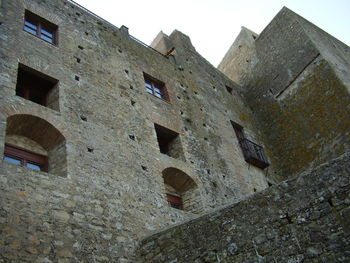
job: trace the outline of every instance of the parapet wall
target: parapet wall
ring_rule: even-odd
[[[228,206],[222,209],[153,235],[142,241],[141,248],[143,262],[236,262],[305,262],[350,262],[350,238],[349,234],[350,198],[350,167],[349,163],[350,155],[343,156],[308,172],[260,192],[243,201]]]

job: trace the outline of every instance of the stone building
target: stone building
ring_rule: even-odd
[[[161,32],[149,46],[132,37],[126,27],[117,28],[70,0],[1,0],[0,5],[1,68],[0,79],[0,152],[1,156],[0,171],[0,262],[259,262],[288,262],[346,262],[349,258],[348,244],[349,186],[349,102],[349,48],[285,7],[259,36],[244,28],[217,69],[196,52],[188,36],[176,30],[168,36]],[[306,229],[293,228],[300,208],[316,209],[316,204],[328,207],[321,211],[326,215],[333,215],[324,225],[335,230],[328,234],[337,236],[330,241],[337,256],[333,259],[326,248],[312,248],[304,253],[300,244],[287,252],[272,245],[263,254],[260,245],[283,236],[278,230],[294,238]],[[260,230],[278,222],[269,238],[262,238]],[[188,222],[147,238],[149,234],[169,226]],[[242,223],[235,237],[232,233],[234,221]],[[236,237],[242,241],[255,240],[248,246],[233,241]],[[284,210],[294,205],[291,200],[300,199],[299,203],[288,212]],[[326,171],[337,176],[332,181],[325,175]],[[307,238],[299,242],[320,244]],[[247,223],[253,218],[259,218],[261,222]],[[269,219],[276,216],[286,223]],[[329,261],[316,261],[322,256]]]

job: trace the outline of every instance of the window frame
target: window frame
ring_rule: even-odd
[[[5,158],[6,157],[12,158],[17,160],[20,161],[20,166],[26,167],[33,170],[38,171],[27,166],[28,163],[31,164],[39,166],[41,168],[40,171],[44,172],[48,172],[48,157],[28,150],[20,147],[5,143],[4,153],[3,160],[7,162],[9,162],[5,160]]]
[[[180,210],[184,210],[183,203],[183,198],[180,196],[176,194],[167,192],[166,195],[167,201],[170,207]]]
[[[56,46],[58,45],[58,26],[39,16],[27,10],[25,10],[24,20],[23,25],[23,30],[28,33],[37,37],[44,41],[53,45]],[[51,38],[47,33],[51,34],[52,36]],[[47,40],[47,39],[51,39],[52,41]],[[29,26],[32,25],[34,26]],[[25,29],[28,28],[30,29]]]
[[[145,73],[143,73],[146,91],[147,93],[152,95],[158,98],[159,99],[169,102],[169,99],[167,91],[165,87],[165,83]]]

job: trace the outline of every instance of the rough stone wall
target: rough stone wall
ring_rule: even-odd
[[[64,141],[49,152],[48,156],[49,168],[50,173],[54,175],[65,177],[67,177],[67,153],[66,142]]]
[[[340,70],[344,76],[349,70],[346,63],[349,59],[349,48],[333,38],[334,48],[329,43],[331,37],[327,34],[286,8],[284,8],[263,31],[255,41],[256,52],[251,57],[256,62],[251,70],[242,75],[241,81],[243,85],[242,94],[254,112],[265,138],[266,151],[272,163],[270,175],[278,180],[282,180],[300,172],[319,165],[349,151],[349,141],[350,135],[349,124],[349,106],[350,101],[348,84],[340,76]],[[344,63],[337,63],[340,56],[339,49],[345,57],[341,59]],[[230,74],[230,68],[220,68],[225,73]],[[334,53],[333,60],[329,59]],[[334,70],[336,64],[338,69]]]
[[[44,123],[52,124],[64,138],[64,142],[52,149],[48,173],[34,171],[0,161],[0,230],[0,259],[5,262],[135,262],[133,249],[138,240],[149,232],[193,217],[192,213],[170,208],[166,200],[162,170],[171,167],[181,170],[196,182],[202,208],[207,211],[226,203],[232,199],[239,199],[267,186],[263,170],[248,165],[244,160],[229,120],[236,121],[245,127],[248,135],[259,143],[259,135],[256,131],[250,112],[235,89],[237,85],[215,69],[196,52],[185,35],[179,32],[173,34],[173,40],[180,46],[178,55],[168,58],[129,37],[126,28],[119,29],[88,13],[68,1],[10,0],[3,1],[0,11],[1,18],[0,33],[1,40],[0,57],[0,152],[2,156],[9,117],[17,114],[38,117]],[[53,109],[39,105],[15,95],[17,72],[20,63],[58,80],[59,103]],[[23,22],[25,8],[58,26],[58,46],[54,46],[24,31]],[[179,160],[160,153],[154,127],[155,122],[180,134],[185,160]],[[169,101],[163,101],[147,93],[144,86],[143,72],[165,83],[169,96]],[[38,139],[44,146],[52,139],[44,136]],[[232,96],[225,89],[226,84],[234,89]],[[26,120],[20,118],[16,124]],[[35,132],[35,124],[30,127]],[[61,159],[62,166],[57,165]]]
[[[327,61],[331,66],[335,72],[338,78],[344,83],[350,93],[350,76],[349,72],[350,64],[350,48],[346,45],[326,32],[296,14],[293,14],[298,17],[299,22],[308,36],[313,42],[313,43],[320,51],[322,55]]]
[[[56,84],[55,87],[50,90],[48,95],[47,98],[47,107],[48,107],[54,110],[59,111],[59,84]]]
[[[177,226],[168,229],[150,236],[142,241],[140,250],[142,255],[143,262],[175,262],[179,263],[196,262],[238,262],[283,262],[308,263],[325,262],[329,263],[338,262],[350,262],[350,223],[349,219],[350,211],[350,155],[345,155],[308,172],[260,192],[241,202],[232,204],[219,210]]]
[[[266,183],[265,178],[260,176],[261,170],[244,162],[241,150],[231,124],[230,120],[237,122],[244,127],[248,138],[262,145],[261,136],[250,110],[243,102],[239,91],[240,87],[218,71],[209,71],[213,66],[198,54],[187,36],[175,30],[170,36],[162,34],[169,47],[176,47],[172,54],[183,79],[177,97],[179,105],[180,115],[183,121],[188,146],[187,151],[192,155],[190,162],[196,165],[196,169],[202,176],[200,177],[211,185],[206,191],[212,194],[216,193],[224,198],[227,193],[222,192],[222,187],[231,183],[232,179],[242,185],[258,186],[249,189],[251,194],[255,189],[262,190],[261,186]],[[235,187],[228,190],[237,193],[243,190]],[[230,180],[226,175],[231,170],[235,171]],[[243,167],[247,167],[246,176],[240,173]],[[217,152],[215,156],[207,155],[206,152]],[[231,94],[227,91],[226,86],[233,88]],[[232,138],[236,147],[232,147]],[[157,40],[162,43],[162,38]],[[154,42],[155,48],[159,47]],[[198,137],[199,132],[203,137]]]
[[[172,140],[169,144],[169,148],[170,156],[173,158],[179,159],[183,161],[185,161],[184,153],[183,152],[183,148],[180,136],[178,136]]]
[[[184,208],[185,210],[190,211],[196,214],[200,214],[204,209],[203,208],[203,203],[200,197],[200,193],[198,188],[193,188],[195,189],[191,189],[183,193],[182,194]]]
[[[223,72],[232,79],[232,80],[241,85],[244,84],[244,81],[247,77],[247,75],[250,76],[252,69],[257,62],[256,55],[255,40],[258,36],[257,34],[246,28],[243,26],[239,34],[236,38],[234,42],[227,52],[222,60],[218,66],[218,69]]]

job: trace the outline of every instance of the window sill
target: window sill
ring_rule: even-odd
[[[158,97],[150,93],[146,92],[148,95],[152,97],[157,99],[158,101],[162,101],[170,105],[172,105],[169,100],[161,98]]]
[[[11,163],[4,160],[3,159],[3,155],[1,158],[2,164],[7,165],[15,169],[19,169],[22,171],[20,172],[26,173],[37,174],[47,176],[49,175],[49,172],[42,171],[31,169],[27,167],[24,166]],[[23,176],[22,174],[21,176]]]
[[[38,39],[48,44],[49,44],[54,47],[58,48],[58,44],[49,42],[50,41],[46,41],[46,40],[41,38],[36,35],[32,34],[29,32],[23,29],[22,31],[29,35],[33,36],[35,39]]]
[[[22,100],[19,102],[22,104],[30,103],[28,104],[31,106],[39,107],[46,110],[47,110],[56,115],[61,116],[61,113],[59,109],[54,109],[47,106],[42,105],[38,103],[32,101],[24,98],[15,94],[16,99]]]

